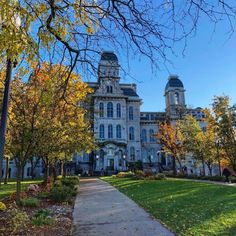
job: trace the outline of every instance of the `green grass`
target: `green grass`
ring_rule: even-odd
[[[134,180],[127,178],[120,178],[104,177],[102,179],[110,183],[128,196],[149,212],[178,235],[191,236],[236,236],[236,188],[232,187],[206,183],[174,179],[149,181],[147,180]]]
[[[0,200],[7,196],[16,191],[16,183],[13,179],[13,181],[9,181],[7,185],[4,185],[2,182],[0,189]],[[43,181],[41,180],[25,180],[27,181],[22,181],[22,190],[28,189],[26,188],[31,184],[37,184]]]

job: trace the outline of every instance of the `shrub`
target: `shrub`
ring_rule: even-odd
[[[154,173],[150,170],[148,170],[144,172],[144,177],[149,179],[149,177],[154,176]]]
[[[162,180],[166,179],[166,176],[162,173],[157,173],[159,174],[155,175],[155,179],[158,180]]]
[[[27,198],[28,197],[26,192],[21,192],[20,194],[20,198],[23,199]],[[16,200],[16,192],[13,192],[10,197],[11,200],[14,201]]]
[[[173,177],[173,171],[171,170],[169,171],[165,171],[161,172],[166,176],[169,177]]]
[[[56,186],[64,185],[67,186],[73,187],[78,185],[79,183],[79,177],[77,176],[67,176],[67,177],[59,179],[56,181]]]
[[[26,212],[23,211],[18,208],[17,207],[15,203],[13,203],[9,208],[7,211],[10,217],[9,216],[9,221],[10,225],[12,228],[13,232],[15,232],[20,229],[22,229],[21,230],[27,227],[27,225],[30,221],[28,216]]]
[[[41,192],[39,192],[38,195],[39,198],[48,198],[49,196],[49,192],[45,191]]]
[[[77,189],[73,187],[73,188],[69,186],[64,186],[64,185],[60,187],[53,187],[51,192],[50,195],[51,199],[56,202],[61,202],[70,201],[72,197],[72,196],[76,195],[77,191]]]
[[[0,202],[0,211],[5,211],[7,209],[5,204],[2,202]]]
[[[136,176],[139,176],[144,177],[145,175],[143,171],[141,170],[136,170],[135,173]]]
[[[34,216],[32,220],[32,224],[35,226],[49,225],[53,223],[54,221],[52,217],[50,215],[50,211],[46,209],[42,209],[38,211]]]
[[[40,202],[37,198],[36,198],[31,197],[27,198],[21,200],[21,205],[25,207],[38,207]]]
[[[119,172],[116,176],[116,177],[121,178],[125,178],[134,177],[134,173],[130,171],[128,172]]]

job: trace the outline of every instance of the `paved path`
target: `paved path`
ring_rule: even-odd
[[[73,215],[74,221],[74,230],[73,235],[76,236],[175,236],[171,232],[154,219],[133,201],[113,187],[107,183],[97,178],[92,178],[88,179],[81,179],[80,186],[80,190],[75,202],[75,206]]]

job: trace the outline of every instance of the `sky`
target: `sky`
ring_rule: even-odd
[[[164,111],[165,107],[164,90],[169,74],[178,75],[180,80],[182,81],[186,90],[185,97],[186,105],[192,107],[209,107],[215,95],[228,95],[231,99],[231,103],[236,103],[236,32],[229,39],[228,26],[226,21],[218,25],[213,33],[213,27],[206,22],[203,21],[199,26],[198,30],[196,35],[188,40],[188,43],[184,57],[181,52],[182,46],[178,45],[174,48],[178,55],[173,55],[169,54],[168,57],[171,60],[172,64],[168,65],[168,69],[164,68],[164,66],[160,64],[160,69],[154,72],[151,68],[150,62],[145,58],[141,58],[141,61],[137,59],[129,59],[129,74],[136,79],[125,77],[127,78],[122,78],[121,82],[128,83],[137,83],[137,91],[140,97],[143,101],[143,105],[141,107],[141,111]],[[119,58],[119,64],[128,63],[121,58]]]

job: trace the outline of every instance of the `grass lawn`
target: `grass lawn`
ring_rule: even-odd
[[[16,182],[14,181],[9,181],[7,185],[4,185],[2,182],[0,189],[0,200],[7,196],[11,194],[11,193],[16,191]],[[42,182],[42,180],[24,180],[26,181],[22,181],[22,190],[26,189],[28,186],[29,185],[33,183],[36,184]]]
[[[162,180],[134,180],[127,178],[121,178],[103,177],[102,179],[110,183],[128,196],[149,212],[178,235],[183,235],[188,236],[192,235],[197,236],[236,236],[236,188],[227,186],[190,181],[174,179]]]

